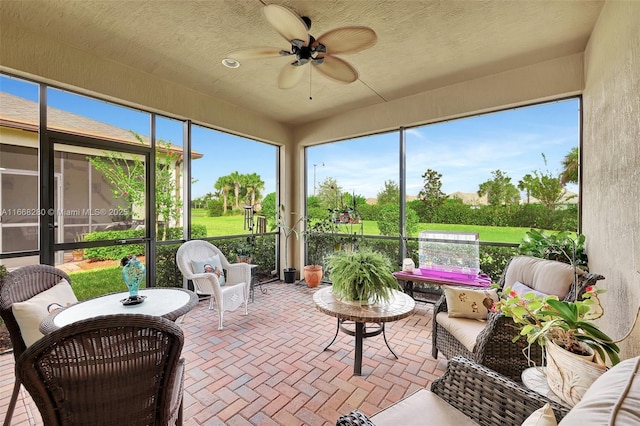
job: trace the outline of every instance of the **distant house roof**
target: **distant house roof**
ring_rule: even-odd
[[[46,110],[49,128],[63,132],[81,136],[87,136],[115,142],[134,144],[140,144],[131,131],[86,117],[51,107]],[[39,125],[39,116],[38,103],[11,94],[0,92],[0,126],[14,128],[37,133]],[[182,147],[171,143],[169,149],[176,152],[183,152]],[[196,159],[204,157],[201,153],[191,151],[191,158]],[[147,144],[150,138],[140,135]]]
[[[488,205],[488,199],[486,195],[479,197],[477,193],[468,193],[459,191],[449,194],[449,198],[457,198],[461,200],[465,204],[478,206],[479,205]]]
[[[571,191],[565,190],[565,193],[561,198],[558,203],[559,204],[578,204],[578,194]],[[531,196],[530,198],[529,196],[529,203],[540,203],[540,200],[536,198]],[[523,203],[527,203],[526,196],[522,201]]]

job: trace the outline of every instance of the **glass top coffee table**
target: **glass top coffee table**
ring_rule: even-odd
[[[394,290],[391,300],[386,303],[362,306],[340,301],[333,293],[331,287],[327,287],[314,292],[313,299],[317,309],[326,314],[337,318],[338,322],[336,333],[331,341],[323,350],[327,350],[334,342],[340,330],[355,337],[354,375],[361,375],[362,365],[363,338],[377,335],[382,333],[386,344],[393,355],[398,358],[395,352],[391,349],[384,333],[384,323],[396,321],[411,315],[415,308],[415,301],[408,295],[402,292]],[[365,331],[365,323],[373,323],[379,325],[372,331]],[[355,331],[344,327],[344,322],[354,322]]]

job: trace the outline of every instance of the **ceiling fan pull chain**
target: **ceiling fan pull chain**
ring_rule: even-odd
[[[312,92],[311,94],[312,88],[312,84],[311,79],[312,79],[311,75],[312,73],[312,69],[310,66],[309,71],[310,79],[309,77],[310,82],[309,95],[309,100],[312,100]]]

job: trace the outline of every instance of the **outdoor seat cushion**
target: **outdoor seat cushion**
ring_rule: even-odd
[[[421,389],[416,392],[406,397],[394,404],[382,410],[370,418],[371,422],[377,426],[383,426],[388,425],[392,426],[401,425],[405,426],[416,425],[426,425],[477,426],[477,423],[470,419],[433,393],[425,389]]]
[[[477,340],[478,335],[483,331],[486,326],[486,322],[481,320],[465,318],[450,317],[447,312],[439,312],[436,316],[436,322],[445,329],[452,335],[467,349],[472,353]]]
[[[537,291],[550,295],[555,295],[562,300],[569,292],[574,279],[574,272],[580,275],[585,273],[579,269],[575,271],[571,265],[555,261],[524,256],[516,256],[511,260],[505,274],[504,287],[511,287],[518,282],[526,285]]]
[[[583,397],[560,422],[559,426],[584,425],[610,425],[623,426],[640,425],[640,356],[625,360],[603,374],[590,386]]]

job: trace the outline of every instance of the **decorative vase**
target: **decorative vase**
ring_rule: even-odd
[[[308,287],[317,287],[322,279],[323,274],[323,270],[321,265],[308,265],[304,267],[304,276]]]
[[[125,259],[121,262],[124,263],[122,274],[123,279],[129,290],[129,299],[133,300],[138,298],[138,291],[140,285],[144,279],[145,273],[145,267],[134,255],[125,262]]]
[[[402,271],[405,272],[413,273],[415,266],[414,260],[410,258],[406,258],[404,259],[403,260],[402,267]]]
[[[591,353],[591,355],[578,355],[564,349],[553,342],[550,341],[545,344],[545,350],[547,361],[547,382],[550,389],[552,391],[565,402],[572,407],[580,400],[586,391],[595,380],[606,370],[606,366],[593,361],[594,357],[594,353],[592,349],[585,345]]]

